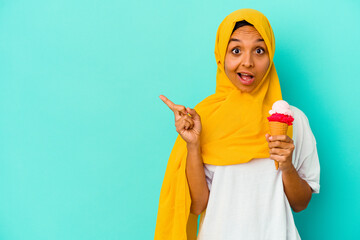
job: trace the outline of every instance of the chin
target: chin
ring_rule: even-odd
[[[255,84],[249,85],[245,86],[247,85],[241,85],[241,83],[237,83],[239,84],[235,85],[239,91],[240,90],[241,92],[245,92],[249,93],[255,88]]]

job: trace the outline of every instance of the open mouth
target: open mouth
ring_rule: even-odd
[[[246,85],[250,85],[254,80],[254,76],[250,74],[241,73],[237,73],[241,82]]]

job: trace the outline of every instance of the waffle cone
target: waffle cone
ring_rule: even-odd
[[[270,134],[273,135],[287,135],[288,124],[287,123],[277,122],[271,121],[273,122],[269,122]]]
[[[287,135],[288,124],[286,123],[271,121],[269,122],[270,134],[273,135]],[[277,170],[279,166],[279,164],[278,162],[274,160],[276,169]]]

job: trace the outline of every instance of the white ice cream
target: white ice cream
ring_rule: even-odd
[[[290,105],[285,101],[283,100],[279,100],[275,102],[272,107],[272,110],[269,111],[270,114],[278,113],[282,114],[291,115],[293,118],[293,113],[290,109]]]

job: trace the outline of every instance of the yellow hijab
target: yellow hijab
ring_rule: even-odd
[[[275,101],[282,100],[281,88],[273,60],[275,49],[275,41],[273,31],[267,18],[259,11],[252,9],[240,9],[231,13],[223,20],[218,28],[215,45],[215,56],[217,64],[216,87],[216,92],[203,100],[194,107],[201,117],[202,124],[201,143],[202,157],[204,163],[215,165],[228,165],[245,163],[254,158],[269,158],[269,148],[265,136],[269,131],[268,121],[269,111]],[[169,158],[160,194],[159,205],[154,240],[191,240],[196,239],[198,216],[190,213],[191,199],[185,170],[187,153],[186,142],[178,135]],[[224,62],[227,45],[236,22],[243,20],[252,23],[264,40],[269,52],[270,65],[263,79],[251,93],[242,92],[232,84],[225,73],[224,68]],[[288,129],[288,136],[292,137],[292,124]],[[200,216],[203,218],[205,210]]]

